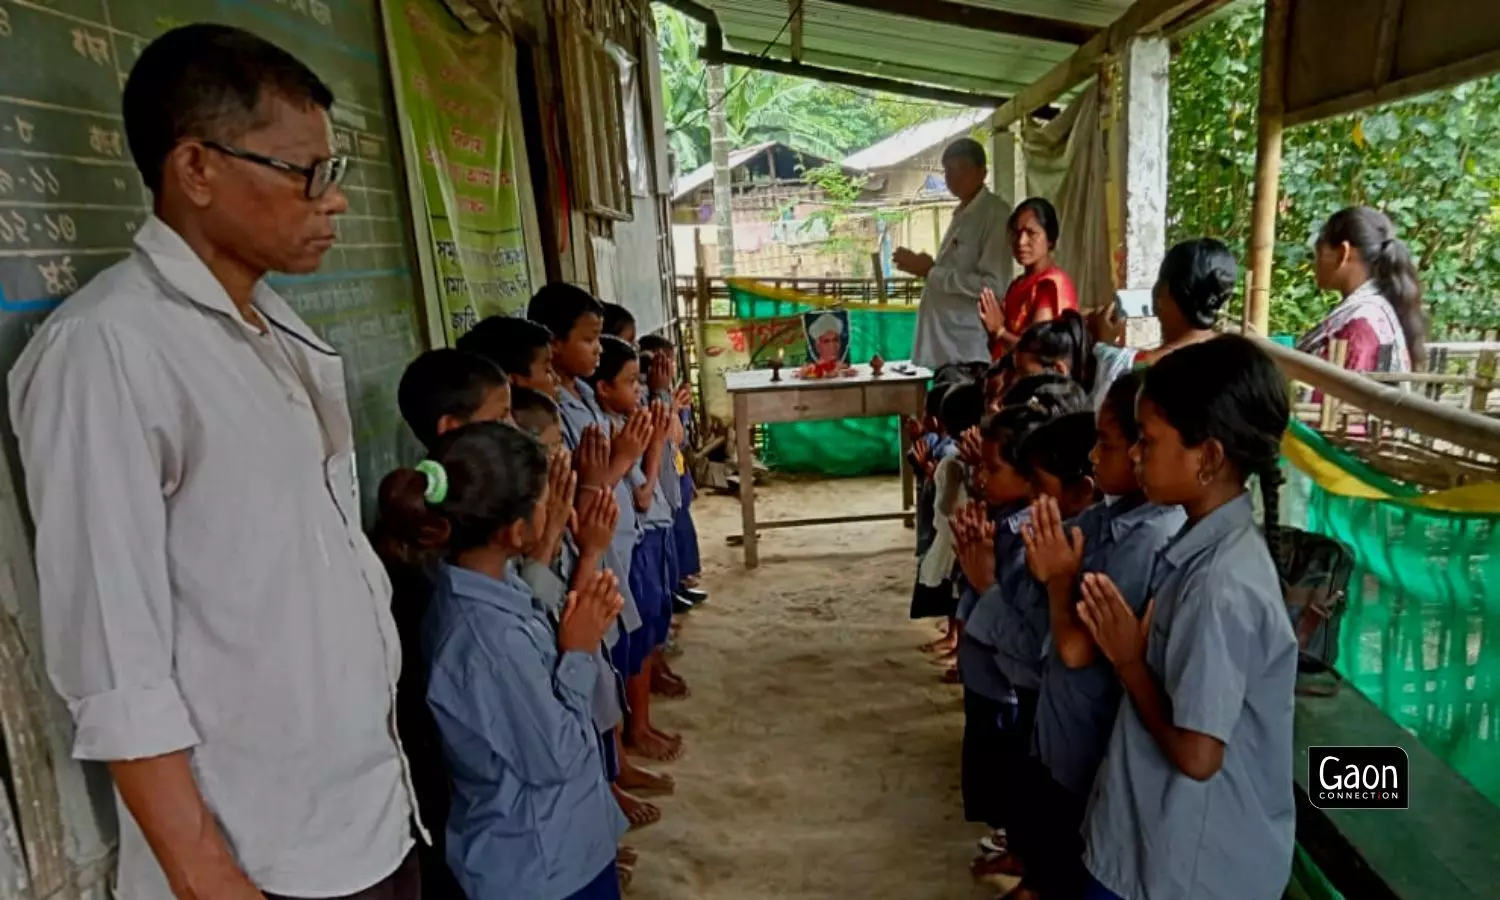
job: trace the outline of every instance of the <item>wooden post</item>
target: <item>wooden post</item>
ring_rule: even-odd
[[[699,400],[694,409],[698,434],[706,438],[708,434],[709,418],[707,408],[707,394],[704,373],[705,361],[708,357],[708,320],[711,308],[709,280],[704,263],[704,251],[700,240],[697,241],[698,263],[695,269],[695,294],[694,299],[695,331],[696,387]]]
[[[1482,414],[1487,413],[1489,397],[1496,387],[1497,355],[1492,349],[1481,352],[1477,360],[1470,401],[1470,410]]]
[[[880,251],[875,251],[870,254],[872,265],[872,270],[876,288],[878,303],[883,304],[887,303],[888,292]]]
[[[1258,115],[1258,136],[1250,250],[1250,287],[1246,302],[1246,322],[1254,333],[1268,337],[1271,276],[1274,259],[1276,223],[1282,149],[1287,39],[1290,0],[1266,0],[1262,48],[1261,88]]]
[[[1323,391],[1321,397],[1319,430],[1325,433],[1332,431],[1337,420],[1340,404],[1339,400],[1327,391]],[[1348,342],[1343,339],[1336,339],[1329,343],[1329,362],[1340,369],[1344,369],[1347,360]]]

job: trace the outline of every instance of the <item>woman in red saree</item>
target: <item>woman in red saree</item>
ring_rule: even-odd
[[[1007,223],[1014,260],[1024,267],[1024,274],[1013,281],[1007,290],[1003,301],[997,301],[993,291],[986,288],[981,292],[980,315],[989,333],[992,358],[998,359],[1012,349],[1026,329],[1037,323],[1054,319],[1064,311],[1078,309],[1077,292],[1072,280],[1054,261],[1053,254],[1060,230],[1057,212],[1051,203],[1044,198],[1032,197],[1018,205]]]

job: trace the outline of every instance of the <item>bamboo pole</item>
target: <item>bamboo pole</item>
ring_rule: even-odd
[[[1372,381],[1361,374],[1347,371],[1316,357],[1256,336],[1250,337],[1274,360],[1288,378],[1308,385],[1397,427],[1410,429],[1461,448],[1500,458],[1500,420],[1440,403],[1415,393],[1403,391]]]
[[[1288,20],[1290,0],[1266,0],[1262,48],[1261,90],[1258,114],[1258,136],[1250,250],[1250,288],[1246,300],[1246,323],[1253,333],[1264,336],[1269,333],[1269,309],[1282,148]]]

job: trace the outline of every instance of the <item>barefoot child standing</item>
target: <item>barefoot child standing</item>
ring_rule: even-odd
[[[426,554],[437,561],[436,591],[422,633],[429,669],[428,700],[438,726],[454,784],[453,806],[447,822],[448,862],[469,897],[514,897],[535,900],[615,900],[620,896],[615,864],[617,843],[626,826],[605,779],[591,701],[598,676],[594,653],[623,604],[612,573],[594,571],[568,599],[556,623],[550,620],[512,564],[534,550],[546,531],[548,459],[537,440],[504,423],[479,423],[462,427],[441,437],[430,456],[415,468],[394,471],[381,485],[381,512],[392,539],[405,544],[411,557]]]
[[[654,498],[669,421],[668,411],[659,405],[647,410],[640,407],[640,364],[635,348],[621,339],[605,335],[600,341],[602,354],[590,382],[600,410],[617,433],[631,427],[632,422],[644,421],[647,438],[643,452],[633,460],[615,489],[623,523],[617,530],[614,545],[616,557],[629,556],[628,577],[644,626],[632,637],[628,662],[626,747],[650,760],[671,761],[681,756],[682,737],[665,733],[651,726],[650,709],[652,662],[670,619],[670,597],[661,583],[665,576],[664,530],[648,532],[646,518]]]
[[[1272,900],[1281,897],[1289,876],[1295,825],[1292,734],[1297,642],[1282,599],[1279,577],[1245,488],[1251,474],[1259,478],[1266,512],[1266,535],[1275,540],[1280,443],[1290,414],[1286,381],[1270,358],[1244,337],[1225,336],[1176,350],[1147,370],[1138,406],[1141,434],[1136,460],[1146,498],[1157,504],[1182,506],[1189,524],[1157,557],[1150,605],[1139,619],[1113,578],[1100,574],[1085,575],[1080,615],[1103,655],[1113,664],[1127,696],[1118,715],[1085,820],[1086,866],[1093,879],[1088,897],[1163,900]]]

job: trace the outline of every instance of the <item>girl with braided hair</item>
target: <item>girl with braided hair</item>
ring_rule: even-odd
[[[1129,696],[1123,701],[1093,791],[1084,829],[1091,898],[1144,897],[1160,900],[1272,900],[1281,896],[1289,875],[1296,818],[1292,787],[1293,700],[1298,649],[1267,540],[1276,541],[1279,448],[1289,415],[1287,382],[1267,355],[1246,338],[1227,336],[1178,349],[1147,369],[1138,403],[1140,437],[1134,455],[1142,489],[1153,504],[1182,506],[1189,524],[1157,555],[1145,614],[1139,618],[1108,575],[1085,574],[1078,614]],[[1266,512],[1265,532],[1256,526],[1246,484],[1252,474],[1258,478]]]

